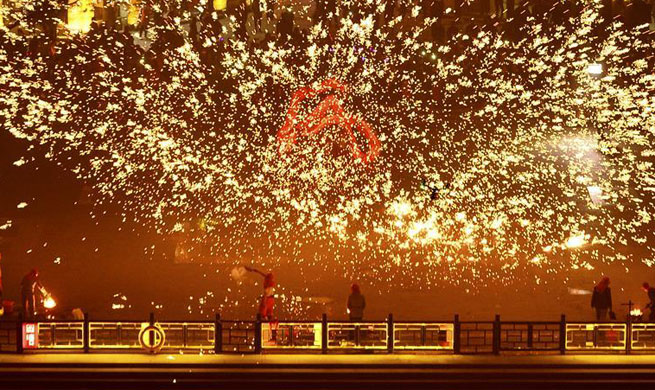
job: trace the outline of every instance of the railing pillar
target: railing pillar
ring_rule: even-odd
[[[360,325],[358,324],[356,324],[354,328],[354,335],[355,341],[354,339],[355,345],[356,346],[360,346]]]
[[[24,338],[23,329],[23,313],[21,312],[18,317],[16,325],[16,349],[17,353],[23,353],[23,342]]]
[[[188,324],[184,323],[186,324],[183,324],[183,346],[186,348],[188,345]]]
[[[566,352],[566,318],[565,314],[561,314],[559,334],[560,350],[560,354],[564,355]]]
[[[258,313],[256,318],[255,327],[255,350],[254,352],[258,354],[261,353],[262,349],[262,321],[261,314]]]
[[[155,316],[154,312],[150,312],[149,317],[149,325],[152,327],[154,327],[155,323]],[[149,336],[150,343],[154,344],[155,340],[155,332],[154,330],[150,330],[149,333],[148,338]],[[156,353],[153,351],[151,351],[151,353]]]
[[[500,352],[500,329],[501,325],[500,320],[500,315],[496,314],[495,319],[493,325],[493,354],[498,355]]]
[[[322,316],[321,337],[321,353],[323,354],[327,354],[328,348],[328,325],[327,314],[323,312]]]
[[[83,345],[84,353],[89,353],[90,347],[90,331],[89,320],[89,316],[88,312],[84,312],[83,333]]]
[[[528,337],[527,341],[527,345],[528,349],[532,349],[533,345],[533,325],[532,323],[528,323],[527,336]]]
[[[215,318],[215,322],[214,326],[215,326],[214,349],[215,354],[220,354],[222,351],[222,340],[223,342],[222,333],[222,324],[221,317],[220,313],[216,313]]]
[[[629,313],[626,328],[626,338],[625,336],[626,344],[626,354],[630,354],[631,353],[632,333],[632,325],[631,316]]]
[[[393,353],[394,349],[394,324],[393,315],[391,312],[388,316],[387,321],[387,352],[389,353]]]
[[[461,325],[459,319],[459,315],[455,314],[454,318],[453,327],[453,353],[455,354],[459,354],[461,350]]]

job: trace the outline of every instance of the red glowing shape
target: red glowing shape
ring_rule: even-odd
[[[337,96],[338,93],[346,93],[346,86],[335,79],[324,80],[318,88],[302,87],[293,94],[284,125],[278,132],[277,136],[280,153],[288,152],[296,142],[297,136],[308,136],[317,134],[328,126],[335,125],[345,130],[350,138],[350,146],[355,159],[368,163],[372,161],[380,154],[380,142],[368,123],[359,117],[351,115],[345,112]],[[307,99],[323,93],[329,93],[305,118],[299,119],[298,112],[302,103]],[[360,147],[355,136],[355,130],[363,134],[368,142],[368,151],[366,154]]]

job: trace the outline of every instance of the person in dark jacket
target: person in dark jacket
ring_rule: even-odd
[[[39,278],[39,274],[37,269],[33,269],[22,279],[21,286],[22,306],[25,319],[32,319],[36,314],[36,299],[37,289],[43,295],[45,295],[45,290],[41,284]]]
[[[594,288],[592,296],[591,307],[596,310],[596,317],[597,321],[605,321],[607,318],[608,311],[612,312],[612,305],[611,290],[609,287],[610,281],[609,277],[604,276]]]
[[[642,286],[643,290],[646,292],[649,299],[649,302],[646,308],[650,309],[649,317],[649,322],[654,322],[655,320],[655,287],[651,287],[648,282],[644,282]]]
[[[351,293],[348,299],[347,306],[349,317],[351,321],[361,321],[363,318],[363,314],[366,304],[365,297],[361,293],[360,287],[357,283],[353,283],[351,287]]]

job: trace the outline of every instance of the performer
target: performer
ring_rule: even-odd
[[[263,294],[261,298],[258,312],[262,320],[268,321],[271,328],[271,335],[272,341],[276,341],[277,331],[277,322],[274,315],[274,311],[275,301],[274,294],[276,283],[272,272],[265,273],[257,269],[245,266],[246,271],[257,273],[264,277]]]

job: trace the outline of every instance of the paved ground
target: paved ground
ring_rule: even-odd
[[[378,366],[474,366],[478,367],[520,366],[569,366],[574,367],[594,365],[599,366],[638,366],[651,365],[655,368],[655,355],[626,355],[618,354],[596,355],[482,355],[422,354],[330,354],[326,355],[314,354],[266,354],[258,355],[224,354],[220,355],[208,354],[163,354],[152,355],[148,354],[96,353],[83,354],[55,353],[26,353],[21,355],[13,354],[0,355],[0,371],[9,365],[19,365],[23,366],[34,365],[83,365],[89,367],[99,366],[142,365],[151,366],[155,365],[169,367],[194,365],[205,366],[239,366],[250,365],[254,367],[287,366],[291,367],[304,366],[309,367],[332,366],[359,366],[363,365]]]
[[[46,354],[0,355],[0,388],[89,388],[205,388],[283,388],[287,389],[298,388],[360,388],[364,389],[409,388],[602,388],[609,387],[620,389],[655,385],[655,356],[637,355],[541,355],[503,356],[427,355],[264,355],[96,354]]]

